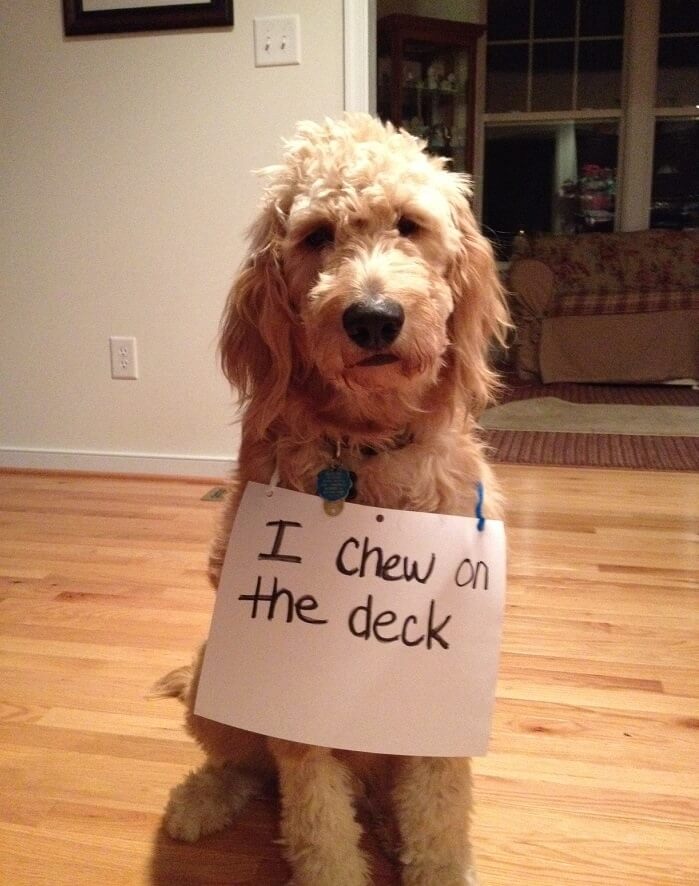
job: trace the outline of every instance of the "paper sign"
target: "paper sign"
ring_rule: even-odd
[[[345,504],[339,516],[326,516],[321,498],[250,482],[246,488],[231,535],[220,581],[195,708],[198,715],[262,734],[320,746],[403,755],[432,756],[469,756],[486,754],[495,691],[505,590],[505,540],[503,523],[489,519],[479,533],[476,519]]]

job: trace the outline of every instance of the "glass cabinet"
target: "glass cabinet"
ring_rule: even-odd
[[[425,140],[429,152],[451,158],[454,171],[472,171],[473,162],[476,61],[476,44],[485,29],[481,25],[395,13],[378,21],[377,104],[379,116]]]

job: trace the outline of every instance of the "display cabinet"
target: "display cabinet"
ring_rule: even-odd
[[[380,117],[424,139],[429,152],[451,158],[453,170],[471,172],[473,167],[476,79],[476,43],[486,29],[481,25],[395,13],[378,21],[377,94],[377,109]]]

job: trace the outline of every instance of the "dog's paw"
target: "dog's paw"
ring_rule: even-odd
[[[203,836],[222,830],[230,824],[233,816],[229,809],[224,805],[217,806],[209,802],[200,802],[192,803],[189,799],[183,803],[181,796],[177,795],[176,788],[165,812],[165,827],[169,836],[175,840],[194,843]]]
[[[174,839],[193,843],[201,837],[221,830],[230,824],[233,818],[257,791],[258,785],[254,778],[231,767],[214,767],[206,763],[202,768],[190,773],[184,781],[172,790],[165,812],[164,823],[167,833]]]

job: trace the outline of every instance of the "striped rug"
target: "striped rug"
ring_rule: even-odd
[[[499,463],[575,466],[685,471],[699,471],[699,438],[678,436],[640,436],[600,433],[575,433],[509,430],[489,430],[482,433],[490,448],[492,460]],[[572,403],[656,405],[699,407],[699,392],[684,386],[650,385],[601,385],[565,383],[546,385],[529,385],[511,377],[506,379],[506,388],[500,403],[542,397],[555,397]]]

